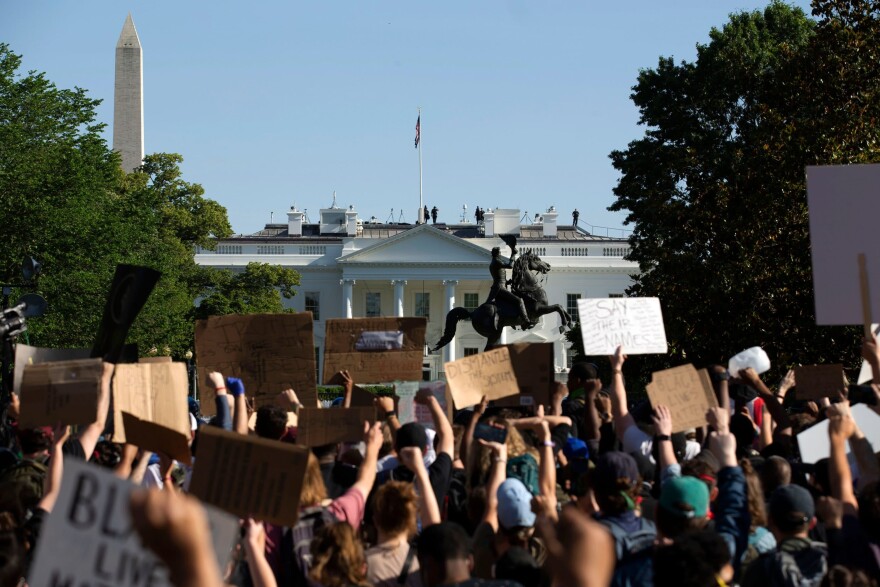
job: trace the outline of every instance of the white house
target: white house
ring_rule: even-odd
[[[483,223],[409,225],[359,220],[355,210],[333,207],[321,210],[319,223],[309,223],[304,212],[291,207],[287,224],[270,224],[252,235],[240,235],[219,241],[215,251],[199,250],[196,255],[198,265],[239,270],[251,262],[271,263],[295,269],[302,276],[298,294],[286,304],[298,311],[311,311],[315,318],[315,340],[319,369],[323,359],[324,323],[327,318],[385,316],[424,316],[428,318],[425,364],[426,377],[439,378],[444,362],[479,352],[486,343],[467,322],[460,322],[454,341],[435,355],[427,351],[441,337],[447,311],[459,305],[473,310],[485,300],[492,282],[488,271],[491,247],[500,246],[504,256],[510,253],[498,234],[517,234],[519,250],[531,249],[552,266],[544,284],[550,304],[558,303],[576,318],[578,297],[622,297],[638,270],[637,264],[622,259],[629,247],[622,230],[617,237],[593,235],[579,226],[557,224],[558,213],[552,208],[528,224],[523,224],[519,209],[486,210]],[[565,371],[569,365],[568,345],[559,329],[559,317],[548,314],[530,331],[506,329],[502,342],[553,342],[556,346],[556,370]]]

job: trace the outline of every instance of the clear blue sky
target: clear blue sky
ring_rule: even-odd
[[[607,155],[642,134],[629,94],[640,68],[654,67],[660,55],[692,61],[696,44],[706,42],[711,27],[725,24],[728,13],[765,7],[758,0],[636,0],[617,2],[495,0],[431,2],[407,0],[292,2],[87,0],[5,1],[0,4],[0,39],[24,57],[24,69],[44,70],[59,87],[80,86],[104,101],[98,112],[111,140],[115,46],[127,13],[131,11],[144,49],[145,151],[182,153],[185,179],[203,184],[207,195],[226,206],[235,232],[252,233],[269,221],[284,222],[291,203],[306,209],[314,222],[319,208],[329,206],[335,189],[340,207],[353,204],[361,217],[382,219],[405,208],[405,221],[415,221],[419,192],[418,155],[413,145],[417,108],[421,105],[425,204],[440,207],[440,221],[457,221],[465,203],[471,219],[474,207],[517,207],[533,215],[555,204],[564,223],[577,206],[583,222],[620,228],[624,215],[607,212],[617,176]],[[808,1],[794,2],[808,11]]]

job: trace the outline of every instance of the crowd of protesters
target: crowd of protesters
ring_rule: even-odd
[[[304,477],[298,522],[290,528],[252,519],[241,520],[241,536],[225,568],[218,568],[205,513],[195,498],[186,495],[191,470],[166,457],[102,439],[108,414],[113,365],[105,364],[97,421],[72,435],[67,427],[21,429],[16,426],[17,404],[14,396],[5,425],[14,432],[14,445],[0,452],[0,587],[26,584],[40,532],[55,503],[63,475],[63,459],[87,459],[145,488],[131,496],[130,515],[143,543],[167,565],[172,582],[179,587],[250,586],[532,586],[591,587],[611,585],[727,586],[877,586],[880,575],[880,473],[877,455],[854,420],[845,390],[829,390],[830,399],[799,403],[790,392],[797,382],[789,375],[773,390],[751,368],[733,374],[718,365],[709,368],[719,407],[708,410],[704,427],[676,433],[675,416],[667,406],[631,405],[625,387],[625,348],[610,357],[611,381],[599,381],[595,364],[573,364],[566,384],[557,383],[547,405],[528,410],[495,408],[485,400],[471,409],[457,411],[451,422],[433,394],[420,392],[414,400],[431,412],[432,426],[399,422],[393,397],[376,397],[377,421],[365,422],[362,442],[312,447]],[[277,405],[262,405],[253,415],[242,381],[213,372],[208,380],[216,392],[216,417],[202,418],[191,401],[192,452],[197,460],[199,427],[210,426],[296,444],[297,426],[289,426],[288,413],[301,407],[295,390],[280,390]],[[795,434],[827,418],[830,457],[808,465],[801,460]],[[863,342],[862,354],[880,380],[880,353],[875,339]],[[872,385],[859,399],[878,412],[879,385]],[[343,408],[349,404],[353,383],[345,371]]]

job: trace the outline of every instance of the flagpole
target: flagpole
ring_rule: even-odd
[[[420,224],[424,224],[428,220],[424,217],[424,213],[422,175],[422,149],[421,145],[422,143],[420,135],[420,106],[418,109],[419,133],[418,151],[419,159],[419,188],[420,200],[418,216],[421,219]]]

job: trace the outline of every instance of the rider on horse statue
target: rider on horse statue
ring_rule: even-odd
[[[507,289],[508,283],[506,269],[512,269],[517,254],[516,243],[516,237],[512,235],[502,235],[501,237],[510,248],[511,252],[510,258],[506,263],[500,258],[500,247],[494,247],[491,252],[492,258],[489,269],[493,282],[486,303],[492,303],[496,301],[506,302],[519,310],[519,326],[524,330],[532,327],[536,324],[530,320],[523,299]]]

